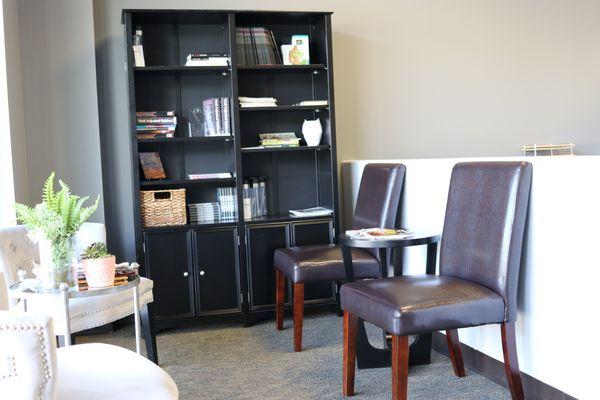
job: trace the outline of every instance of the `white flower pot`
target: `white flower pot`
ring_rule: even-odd
[[[86,259],[82,260],[83,267],[88,287],[91,288],[97,288],[110,287],[114,285],[115,275],[115,269],[116,263],[114,254],[109,256],[93,259]]]

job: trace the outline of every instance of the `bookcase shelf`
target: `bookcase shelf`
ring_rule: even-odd
[[[288,105],[283,106],[267,107],[240,107],[240,112],[244,112],[271,111],[275,112],[280,111],[312,111],[323,110],[327,110],[330,108],[327,106],[310,106]]]
[[[191,143],[214,142],[218,142],[222,141],[226,142],[234,140],[234,136],[228,135],[230,136],[217,136],[195,137],[183,137],[163,138],[141,139],[137,139],[138,143],[142,144],[145,143],[180,143]]]
[[[263,224],[285,222],[291,222],[295,221],[299,222],[303,221],[326,220],[331,220],[333,217],[333,215],[320,216],[316,217],[315,216],[307,217],[294,217],[288,214],[278,214],[274,215],[270,215],[253,218],[248,220],[244,220],[243,223],[248,225],[255,224]]]
[[[229,72],[232,68],[228,66],[146,66],[144,67],[134,67],[134,71],[137,73],[168,73],[172,72],[183,73],[201,73],[224,72]]]
[[[277,147],[255,148],[242,148],[242,153],[258,153],[279,152],[291,152],[306,151],[310,151],[329,150],[331,146],[327,145],[320,145],[318,146],[308,146],[286,147]]]
[[[148,233],[155,233],[175,231],[186,231],[191,229],[208,228],[213,228],[236,227],[240,221],[216,221],[214,222],[205,223],[197,224],[175,225],[166,226],[148,227],[143,227],[141,231]]]
[[[235,182],[235,178],[221,178],[199,179],[170,179],[150,181],[140,181],[140,187],[165,187],[180,186],[199,185],[203,184],[224,183],[231,183]]]
[[[107,215],[119,215],[106,221],[118,258],[137,258],[143,274],[155,281],[153,312],[158,325],[176,326],[204,320],[205,316],[236,315],[248,323],[274,310],[274,277],[273,254],[275,249],[288,246],[331,244],[339,232],[339,218],[331,30],[331,12],[313,12],[206,10],[146,10],[123,10],[127,49],[128,105],[130,131],[101,136],[107,155],[102,160],[107,171],[115,171],[125,147],[131,148],[131,193],[123,193],[123,179],[107,180],[105,189],[111,200],[107,205]],[[234,220],[159,227],[143,227],[140,191],[185,188],[187,216],[202,217],[207,212],[224,215],[238,214]],[[248,42],[237,44],[239,28],[259,28],[268,30],[278,52],[282,44],[290,44],[293,35],[309,36],[310,65],[237,65],[252,60],[241,57]],[[302,138],[301,146],[284,148],[247,148],[260,144],[259,133],[293,132],[300,139],[303,121],[319,118],[324,132],[319,146],[307,146]],[[177,124],[173,138],[137,139],[136,111],[175,111]],[[229,113],[222,105],[219,122],[229,120],[231,136],[188,137],[189,122],[196,121],[195,132],[208,130],[197,108],[208,114],[215,111],[206,100],[229,98]],[[266,182],[267,215],[244,220],[244,182]],[[305,299],[313,306],[331,307],[335,301],[334,286],[329,283],[306,283]],[[197,52],[228,55],[232,66],[184,67],[188,54]],[[146,180],[139,162],[139,153],[157,153],[168,180]],[[239,97],[275,97],[280,107],[241,108],[237,102]],[[289,210],[317,206],[329,208],[334,212],[329,216],[295,218],[289,215]],[[140,28],[143,32],[143,48],[146,67],[135,67],[132,46],[134,32]],[[190,174],[229,172],[232,178],[185,180]],[[327,106],[294,106],[305,100],[327,100]],[[130,232],[133,217],[135,240],[120,232]],[[219,212],[211,203],[219,203]]]
[[[310,64],[308,65],[237,65],[236,67],[238,71],[296,71],[319,70],[325,70],[326,68],[325,64]]]

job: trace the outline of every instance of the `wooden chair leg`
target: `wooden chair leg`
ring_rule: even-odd
[[[153,362],[158,365],[158,357],[156,341],[156,334],[150,303],[148,303],[141,308],[141,322],[145,344],[146,348],[147,358]]]
[[[392,400],[408,400],[408,379],[409,357],[409,336],[398,336],[392,335]]]
[[[509,323],[502,323],[501,328],[503,352],[505,363],[505,370],[511,394],[513,400],[525,400],[522,384],[518,361],[516,344],[515,327],[514,321]]]
[[[343,329],[344,333],[343,338],[343,396],[353,396],[354,394],[355,373],[356,361],[356,352],[357,330],[358,321],[357,316],[346,311],[344,311]]]
[[[465,377],[466,375],[464,365],[458,334],[456,329],[451,330],[446,330],[446,336],[449,352],[450,357],[455,375],[460,378]]]
[[[277,268],[275,272],[276,274],[276,330],[283,330],[284,306],[285,290],[286,280],[285,275],[279,270]]]
[[[294,295],[293,293],[294,300],[293,312],[294,326],[294,350],[299,353],[302,349],[302,334],[303,324],[304,302],[304,283],[294,283]]]

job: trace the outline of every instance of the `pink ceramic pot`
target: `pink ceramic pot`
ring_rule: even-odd
[[[115,264],[116,266],[115,255],[110,255],[112,256],[94,259],[88,259],[82,260],[83,267],[87,283],[89,288],[100,288],[113,286],[115,277]]]

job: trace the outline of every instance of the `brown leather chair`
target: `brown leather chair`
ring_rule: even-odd
[[[294,348],[298,353],[302,347],[302,331],[304,307],[304,283],[321,281],[338,282],[345,280],[345,271],[340,247],[335,245],[316,245],[277,249],[273,258],[276,271],[276,329],[283,330],[283,311],[286,281],[286,277],[293,282],[294,338]],[[402,164],[372,163],[366,165],[363,171],[352,225],[352,229],[359,229],[375,227],[395,227],[398,219],[401,196],[405,172],[405,168]],[[353,249],[352,253],[356,279],[379,277],[379,261],[374,252]]]
[[[517,357],[514,323],[517,317],[517,290],[523,237],[531,184],[532,164],[520,162],[457,163],[452,172],[440,253],[440,275],[410,276],[362,281],[345,284],[341,290],[341,305],[344,311],[344,351],[343,394],[350,397],[354,392],[357,317],[359,317],[380,327],[392,335],[392,387],[393,399],[407,399],[408,357],[408,336],[445,329],[455,375],[465,377],[464,366],[456,329],[489,324],[500,324],[506,371],[512,399],[524,399]]]

